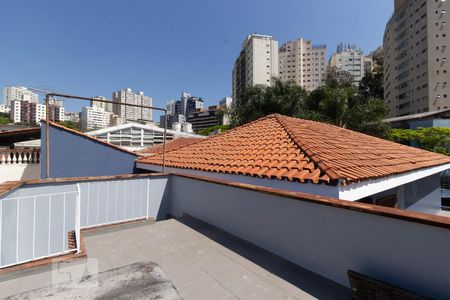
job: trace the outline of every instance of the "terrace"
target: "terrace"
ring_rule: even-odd
[[[316,275],[270,253],[210,226],[186,217],[153,223],[145,221],[109,228],[92,230],[84,234],[84,244],[89,257],[69,262],[63,262],[51,267],[41,267],[26,275],[22,273],[6,275],[0,283],[0,290],[4,296],[27,292],[53,284],[59,284],[88,275],[93,275],[140,262],[152,262],[158,264],[181,296],[185,299],[307,299],[311,298],[330,299],[347,299],[350,295],[349,289]]]
[[[422,296],[444,299],[449,297],[450,262],[443,260],[450,248],[450,222],[448,218],[373,205],[208,178],[175,174],[140,174],[103,177],[59,179],[12,183],[0,186],[0,258],[0,295],[5,296],[31,290],[142,261],[150,261],[158,264],[181,296],[187,299],[298,299],[309,298],[332,299],[350,297],[350,286],[347,271],[352,270]],[[53,262],[53,265],[34,267],[45,262]],[[130,221],[136,222],[124,225],[110,225]],[[68,238],[74,233],[74,243]]]

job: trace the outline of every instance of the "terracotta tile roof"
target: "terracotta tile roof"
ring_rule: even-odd
[[[186,137],[180,137],[171,141],[167,141],[166,146],[166,152],[169,151],[174,150],[179,148],[196,142],[200,140],[202,140],[198,138]],[[164,152],[163,151],[163,144],[160,144],[152,146],[133,152],[139,155],[145,156],[148,155],[153,155]]]
[[[100,140],[94,137],[78,131],[73,129],[71,129],[51,121],[50,120],[49,125],[72,133],[89,139],[95,142],[114,148],[123,152],[137,156],[139,155],[131,151],[129,151],[123,148],[108,142]],[[45,124],[45,120],[40,121],[44,124]]]
[[[273,114],[221,134],[166,152],[166,166],[186,169],[254,176],[303,182],[308,181],[315,183],[335,183],[340,179],[343,184],[383,177],[428,167],[450,163],[450,157],[399,144],[332,125]],[[139,158],[140,163],[162,165],[162,154]]]

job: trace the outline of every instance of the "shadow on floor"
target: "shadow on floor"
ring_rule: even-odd
[[[350,289],[292,263],[274,254],[244,240],[202,221],[186,215],[181,218],[177,218],[178,221],[204,235],[210,239],[218,243],[270,272],[311,295],[319,299],[350,299],[352,298]]]

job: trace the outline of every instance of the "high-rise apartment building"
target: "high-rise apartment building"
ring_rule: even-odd
[[[219,101],[219,105],[225,108],[226,109],[232,108],[231,107],[233,102],[233,98],[231,97],[225,97],[220,100]]]
[[[46,108],[45,104],[41,104],[37,102],[25,100],[12,100],[11,105],[10,120],[15,123],[32,124],[39,124],[40,121],[46,118]],[[65,120],[64,109],[62,101],[51,99],[49,103],[49,118],[51,121],[60,122]]]
[[[81,113],[81,117],[80,122],[82,132],[83,131],[102,129],[108,127],[110,122],[110,118],[111,112],[107,112],[101,107],[94,106],[92,107],[83,107]]]
[[[27,87],[17,86],[7,86],[3,88],[3,104],[6,106],[11,106],[13,100],[22,100],[30,102],[38,102],[38,94],[34,93],[26,88]]]
[[[75,123],[79,123],[80,121],[80,113],[78,112],[65,112],[64,115],[64,121],[74,122]]]
[[[121,105],[117,105],[124,103],[137,105],[152,106],[152,97],[145,96],[143,92],[133,93],[131,89],[127,88],[113,93],[112,98],[114,103],[113,108],[113,112],[121,118],[128,120],[137,121],[152,121],[152,113],[151,109],[129,106]]]
[[[281,80],[287,82],[292,81],[309,91],[314,90],[325,84],[327,68],[326,55],[326,45],[321,45],[313,46],[311,41],[301,38],[294,41],[290,41],[282,45],[279,50],[279,76]]]
[[[450,73],[449,60],[450,35],[448,14],[450,9],[450,1],[440,0],[395,0],[395,10],[393,15],[387,23],[384,35],[384,80],[385,98],[389,111],[389,117],[394,117],[423,112],[433,111],[450,108]]]
[[[113,102],[108,103],[92,100],[91,103],[91,107],[97,107],[101,108],[105,111],[113,113]],[[106,100],[109,100],[102,96],[93,97],[96,99],[103,100],[108,101]]]
[[[257,84],[270,85],[272,77],[278,77],[278,42],[272,38],[272,36],[256,34],[251,34],[247,36],[242,45],[242,49],[239,56],[236,60],[233,68],[232,77],[232,84],[233,98],[236,103],[239,103],[243,96],[247,88]]]
[[[333,54],[330,59],[330,64],[329,64],[331,68],[336,68],[336,70],[348,72],[353,78],[353,83],[357,86],[364,76],[365,72],[365,61],[366,59],[362,50],[357,48],[355,45],[347,45],[340,43],[337,47],[336,53]]]
[[[173,123],[184,123],[188,121],[189,116],[193,111],[204,108],[204,101],[200,98],[195,97],[188,93],[182,92],[180,100],[172,101],[167,102],[166,108],[167,110],[167,124],[168,128],[171,128]],[[160,126],[163,127],[164,123],[165,116],[162,115],[160,118]]]

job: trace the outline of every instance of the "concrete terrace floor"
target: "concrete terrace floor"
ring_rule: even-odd
[[[151,261],[159,265],[166,276],[173,284],[184,299],[287,299],[351,299],[350,289],[337,284],[291,263],[262,249],[195,219],[185,217],[180,219],[172,219],[155,223],[143,222],[100,229],[85,233],[84,238],[88,258],[65,263],[19,271],[0,275],[0,296],[4,297],[81,277],[143,261]]]

